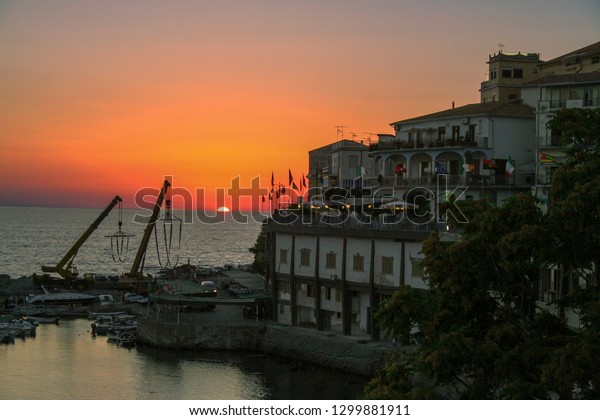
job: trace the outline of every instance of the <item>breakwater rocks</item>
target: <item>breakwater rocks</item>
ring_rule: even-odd
[[[246,322],[221,325],[198,323],[187,323],[162,322],[150,319],[138,321],[138,341],[149,345],[166,348],[225,350],[260,352],[299,361],[311,363],[342,371],[371,377],[382,364],[390,348],[386,343],[376,342],[303,328],[297,328],[273,324]]]

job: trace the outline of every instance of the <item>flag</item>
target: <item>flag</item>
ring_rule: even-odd
[[[293,181],[293,177],[290,169],[289,171],[289,184],[287,185],[292,185]]]
[[[540,155],[540,159],[541,163],[555,163],[556,161],[556,157],[547,154],[543,152],[541,152]]]
[[[273,188],[274,185],[274,174],[272,170],[271,184]]]
[[[399,164],[396,164],[394,170],[394,171],[396,175],[406,173],[406,167]]]
[[[462,167],[464,172],[472,172],[474,169],[474,164],[463,164]]]
[[[514,171],[515,170],[514,161],[513,162],[510,156],[509,157],[506,163],[505,170],[506,176],[510,176]]]
[[[360,166],[356,166],[356,176],[363,176],[367,173],[364,167]]]
[[[483,160],[483,164],[489,169],[494,169],[497,167],[495,162],[494,160],[484,159]]]
[[[434,169],[434,172],[437,174],[448,174],[448,172],[445,166],[440,162],[436,162]]]

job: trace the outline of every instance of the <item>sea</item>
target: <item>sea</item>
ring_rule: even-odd
[[[13,344],[0,344],[0,399],[7,400],[346,400],[360,399],[367,378],[306,364],[299,366],[292,361],[261,354],[230,352],[169,350],[143,346],[131,349],[122,348],[108,342],[104,336],[93,337],[90,332],[91,321],[85,319],[61,320],[60,325],[44,324],[38,326],[36,336],[17,341]],[[156,273],[167,264],[187,264],[211,266],[250,264],[254,257],[248,250],[255,242],[261,227],[262,215],[222,214],[210,223],[192,211],[180,211],[159,220],[148,247],[144,269],[144,273]],[[100,215],[101,209],[40,208],[0,207],[0,273],[16,278],[41,272],[41,265],[55,265]],[[126,209],[114,209],[78,250],[74,263],[80,272],[104,275],[117,275],[129,271],[146,225],[138,220],[149,212]],[[117,254],[114,240],[129,237],[129,246]]]

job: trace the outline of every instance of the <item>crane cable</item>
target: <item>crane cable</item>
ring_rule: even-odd
[[[126,261],[125,256],[129,249],[129,239],[132,235],[122,231],[122,204],[123,203],[119,202],[118,207],[118,232],[106,236],[111,238],[111,255],[114,262],[118,262],[122,263]]]
[[[156,225],[154,231],[158,263],[161,268],[174,268],[177,266],[179,258],[179,252],[177,255],[173,264],[171,255],[173,250],[173,222],[178,223],[179,227],[177,246],[177,250],[181,249],[182,227],[182,219],[172,213],[170,204],[170,200],[166,200],[166,207],[164,215],[158,218],[158,220],[162,220],[163,230],[163,241],[165,255],[166,259],[164,265],[161,259],[160,253],[160,249],[157,230],[158,230]]]

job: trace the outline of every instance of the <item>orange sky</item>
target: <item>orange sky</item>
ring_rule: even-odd
[[[0,2],[0,152],[4,173],[0,180],[0,205],[35,205],[105,207],[116,193],[124,197],[126,207],[133,207],[135,192],[145,187],[160,188],[164,176],[173,176],[174,186],[191,191],[196,208],[196,190],[206,190],[207,208],[216,209],[215,190],[229,188],[238,176],[242,187],[250,187],[252,178],[261,177],[261,186],[269,188],[272,170],[278,181],[287,183],[288,168],[297,179],[308,170],[308,151],[336,140],[336,125],[346,125],[345,138],[368,139],[368,133],[392,133],[389,122],[437,111],[478,101],[478,89],[486,70],[486,58],[503,43],[505,51],[539,52],[545,60],[599,40],[600,7],[596,0],[468,1],[417,0],[327,1],[139,1],[14,0]]]

